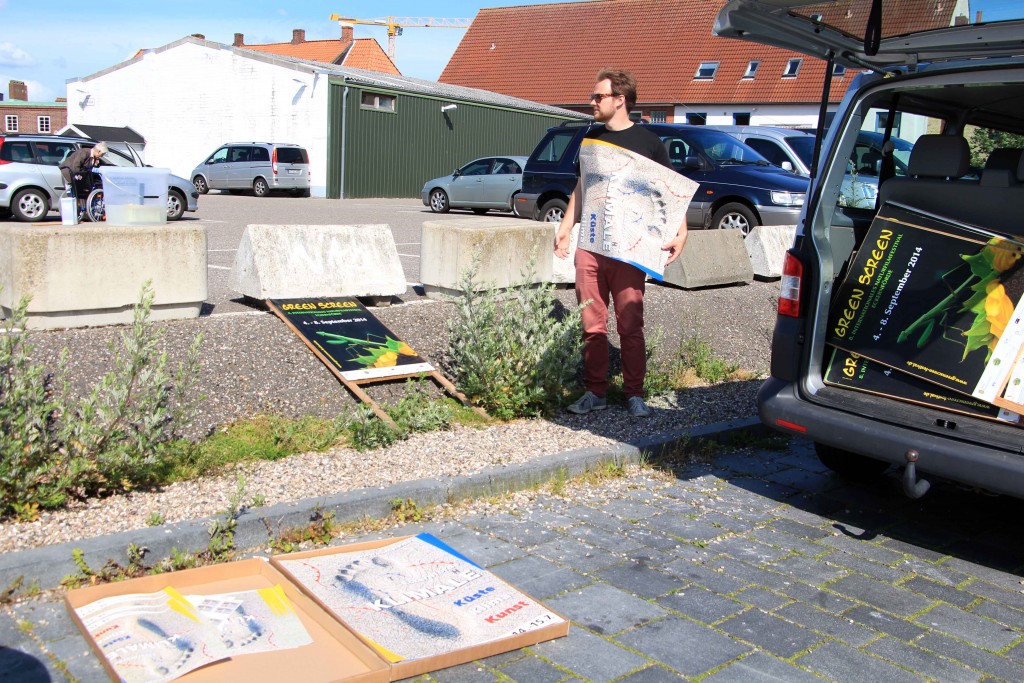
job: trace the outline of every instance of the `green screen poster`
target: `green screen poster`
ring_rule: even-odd
[[[1019,423],[1019,416],[985,401],[952,391],[860,356],[838,349],[832,349],[831,358],[824,379],[825,383],[832,385],[960,413],[1013,423]]]
[[[272,308],[329,364],[333,366],[345,380],[356,382],[361,380],[376,379],[432,372],[434,368],[382,323],[356,299],[337,298],[295,299],[268,300]]]
[[[923,214],[898,205],[886,204],[878,213],[855,256],[846,279],[837,290],[830,310],[827,343],[960,393],[981,397],[983,386],[1004,383],[1018,355],[1024,331],[1024,304],[1024,272],[1021,256],[1024,245],[986,231]]]

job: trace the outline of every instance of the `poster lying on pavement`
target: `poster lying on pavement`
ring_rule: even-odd
[[[685,220],[686,211],[699,185],[674,170],[621,147],[595,139],[584,139],[579,152],[580,171],[585,211],[581,215],[578,247],[631,264],[658,281],[663,280],[667,252],[661,250],[662,246],[674,237]]]
[[[313,641],[292,609],[281,587],[277,587],[215,595],[185,596],[170,586],[156,592],[110,596],[82,606],[75,610],[90,636],[124,683],[165,683],[205,665],[231,657],[254,653],[295,648]]]
[[[287,555],[275,557],[273,563],[388,660],[393,663],[442,655],[533,632],[550,631],[561,624],[565,629],[546,637],[565,635],[566,620],[429,534],[420,534],[367,549],[313,551],[294,558]]]
[[[1024,339],[1024,244],[994,233],[887,203],[880,209],[857,252],[844,282],[837,289],[830,312],[827,343],[954,391],[995,403],[1008,379]],[[1024,405],[1014,406],[999,399],[998,404],[1017,412],[1024,412]]]
[[[345,379],[352,382],[433,372],[433,367],[421,357],[354,298],[308,298],[296,299],[267,300],[270,307],[327,363]]]

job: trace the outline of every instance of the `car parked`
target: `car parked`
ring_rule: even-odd
[[[805,130],[762,126],[709,126],[730,134],[754,148],[772,163],[806,177],[810,176],[816,134]],[[844,205],[859,208],[874,208],[878,190],[878,178],[882,156],[883,135],[874,131],[861,130],[851,155],[849,165],[838,200]],[[893,157],[896,175],[905,175],[912,144],[893,135],[891,139],[894,147]]]
[[[687,223],[690,228],[736,228],[747,234],[756,225],[794,225],[805,198],[807,179],[774,166],[756,151],[728,134],[702,126],[667,124],[642,124],[664,140],[673,168],[700,184],[687,210]],[[566,210],[569,196],[576,184],[576,167],[579,148],[590,124],[567,124],[549,129],[527,161],[523,178],[523,190],[515,202],[517,215],[558,223]]]
[[[19,220],[32,222],[45,220],[50,211],[59,207],[59,199],[65,190],[63,177],[58,166],[66,156],[80,148],[90,148],[98,144],[92,139],[43,135],[0,135],[0,213],[10,212]],[[198,194],[190,181],[171,174],[168,190],[168,220],[179,220],[186,211],[195,212],[198,207]],[[131,157],[120,150],[110,149],[101,159],[101,165],[125,166],[130,167],[144,165],[138,156]]]
[[[959,5],[928,5],[928,12],[869,0],[849,0],[840,7],[809,5],[802,0],[731,0],[720,11],[713,30],[720,36],[745,39],[799,52],[857,70],[829,128],[793,246],[786,254],[771,352],[771,374],[756,398],[762,422],[775,429],[812,440],[823,463],[839,473],[866,479],[900,465],[905,493],[916,498],[929,488],[922,474],[1024,498],[1024,437],[1018,388],[1024,369],[1014,355],[1023,321],[1020,244],[1024,211],[1024,4],[1008,3],[989,22],[974,24],[975,16],[954,16]],[[860,173],[877,172],[878,208],[848,205],[840,194],[853,157]],[[887,160],[887,141],[905,140],[911,150],[899,149]],[[971,170],[972,160],[986,159],[980,174]],[[983,382],[967,369],[993,374]]]
[[[256,197],[264,197],[276,190],[288,191],[295,196],[310,196],[310,171],[308,154],[305,148],[295,144],[256,142],[241,142],[222,145],[193,170],[190,176],[197,192],[205,194],[212,189],[232,191],[251,191]]]
[[[513,211],[515,196],[521,191],[523,171],[527,158],[520,156],[490,156],[476,159],[461,167],[454,170],[452,174],[428,180],[421,190],[422,203],[434,212],[444,213],[453,208],[470,210],[481,215],[490,210]]]

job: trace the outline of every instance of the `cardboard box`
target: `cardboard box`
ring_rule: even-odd
[[[171,587],[180,593],[206,595],[272,588],[278,584],[291,603],[291,607],[312,639],[312,643],[294,649],[247,654],[207,664],[176,679],[188,683],[221,683],[228,680],[249,683],[300,681],[307,683],[383,683],[389,680],[388,665],[371,649],[301,591],[265,560],[251,559],[242,561],[145,577],[127,581],[71,590],[66,594],[66,603],[73,621],[87,638],[113,681],[121,680],[100,647],[91,637],[76,610],[103,598],[139,593],[153,593]]]
[[[503,653],[566,635],[570,622],[430,535],[422,534],[272,557],[271,563],[391,664],[391,680],[397,680]]]

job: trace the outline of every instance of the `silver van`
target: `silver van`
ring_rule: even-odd
[[[827,75],[837,64],[857,70],[821,144],[821,151],[792,247],[785,255],[771,357],[771,377],[762,385],[757,400],[760,417],[769,427],[812,440],[823,464],[841,474],[868,480],[896,464],[906,493],[917,498],[929,488],[924,474],[1024,499],[1024,222],[1024,3],[1015,2],[968,14],[964,3],[846,1],[811,5],[804,0],[729,0],[718,13],[715,34],[754,41],[823,58]],[[871,203],[852,205],[842,200],[843,182],[864,135],[877,136],[879,160],[862,154],[856,161],[874,174],[877,195]],[[907,157],[897,140],[907,141]]]
[[[256,197],[263,197],[276,190],[285,190],[296,196],[309,196],[310,180],[309,161],[307,151],[299,145],[278,143],[241,142],[224,144],[191,172],[191,179],[197,191],[203,195],[211,189],[233,191],[251,190]]]

